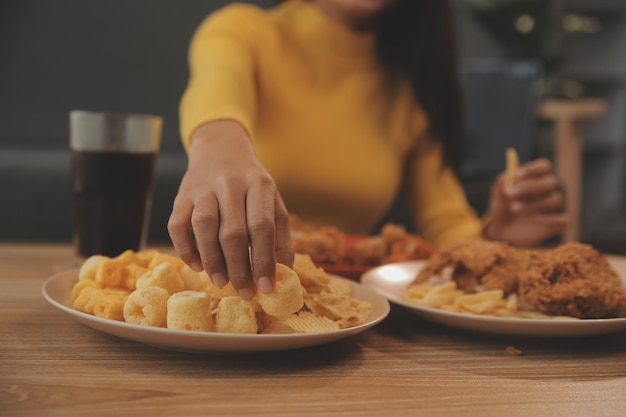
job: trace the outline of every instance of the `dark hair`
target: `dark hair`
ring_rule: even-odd
[[[443,144],[443,163],[449,166],[459,175],[463,148],[463,115],[457,59],[456,35],[450,0],[397,0],[383,11],[377,20],[375,28],[376,33],[375,50],[379,64],[392,77],[398,73],[407,78],[410,82],[414,95],[428,116],[431,135]],[[276,0],[277,4],[284,0]]]
[[[376,53],[379,61],[383,68],[392,72],[400,72],[409,79],[415,96],[426,113],[429,119],[431,134],[443,144],[444,164],[449,165],[458,176],[463,152],[463,111],[461,101],[461,91],[457,60],[456,35],[450,0],[397,0],[380,15],[376,28]]]

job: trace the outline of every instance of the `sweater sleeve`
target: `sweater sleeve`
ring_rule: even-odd
[[[448,167],[441,166],[443,158],[441,146],[431,141],[421,143],[415,151],[410,162],[408,174],[409,178],[408,182],[411,208],[414,214],[414,221],[424,238],[438,245],[443,245],[459,239],[478,236],[481,229],[481,223],[476,214],[468,203],[463,190],[454,172]]]
[[[233,120],[238,122],[251,134],[256,111],[255,59],[252,41],[255,37],[253,32],[259,28],[258,22],[264,19],[263,11],[252,6],[239,4],[227,7],[211,15],[203,21],[196,31],[191,41],[188,54],[189,64],[189,80],[179,105],[180,131],[183,143],[187,148],[193,132],[204,123],[219,120]]]

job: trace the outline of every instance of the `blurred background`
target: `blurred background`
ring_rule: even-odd
[[[187,46],[194,30],[209,13],[231,2],[224,0],[3,0],[0,4],[0,208],[0,241],[70,242],[71,236],[68,135],[68,112],[75,109],[159,114],[165,119],[149,236],[152,243],[169,243],[166,226],[172,203],[187,160],[179,138],[177,107],[187,79]],[[602,117],[581,117],[572,124],[581,131],[583,142],[579,240],[595,245],[602,252],[626,254],[626,52],[626,0],[456,0],[460,53],[466,87],[469,124],[475,137],[488,130],[494,120],[507,120],[494,114],[502,97],[518,104],[524,99],[534,107],[548,100],[570,103],[584,103],[590,99],[607,105]],[[529,157],[545,156],[554,159],[555,122],[532,110],[518,121],[502,124],[496,131],[502,137],[508,129],[526,143]],[[492,92],[479,86],[494,62],[519,74],[519,62],[537,69],[524,97],[504,84],[489,82]],[[466,187],[477,212],[484,210],[479,201],[490,178],[473,180],[468,163]],[[266,7],[274,3],[270,0],[244,1]],[[475,157],[477,147],[467,148],[468,161]],[[493,108],[474,103],[493,103]],[[474,163],[481,167],[480,154]]]

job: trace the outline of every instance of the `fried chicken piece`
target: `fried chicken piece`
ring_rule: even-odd
[[[490,241],[482,238],[476,238],[454,243],[433,254],[420,271],[415,279],[415,283],[423,283],[434,277],[441,277],[447,268],[452,268],[452,278],[463,291],[473,293],[479,290],[481,286],[486,290],[501,289],[505,295],[517,292],[519,272],[528,266],[532,257],[536,256],[534,251],[522,251],[503,242]]]
[[[420,260],[427,259],[435,253],[437,248],[418,236],[413,234],[407,233],[403,227],[393,224],[387,224],[382,228],[381,235],[389,244],[387,252],[378,263],[385,264],[395,262],[399,262],[413,260]]]
[[[626,291],[622,285],[621,278],[604,257],[590,245],[578,243],[567,243],[547,251],[532,260],[530,268],[521,274],[519,288],[520,297],[526,302],[545,314],[554,315],[564,315],[582,318],[599,318],[626,317]]]
[[[379,235],[369,237],[359,240],[348,246],[345,261],[350,264],[355,265],[367,265],[372,266],[396,262],[426,259],[434,253],[436,248],[418,236],[407,232],[404,227],[391,223],[387,223],[382,229]]]
[[[314,262],[319,263],[331,264],[340,262],[344,258],[346,249],[346,235],[334,227],[322,227],[320,229],[308,232],[293,230],[291,232],[292,241],[295,253],[308,254]]]

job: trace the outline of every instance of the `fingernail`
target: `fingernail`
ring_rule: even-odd
[[[193,270],[197,272],[201,272],[203,271],[203,267],[201,263],[197,262],[192,262],[190,265],[190,266]]]
[[[238,290],[238,293],[240,297],[246,300],[249,300],[253,298],[254,296],[254,291],[253,291],[249,288],[242,288]]]
[[[227,285],[228,284],[228,280],[224,274],[219,272],[211,275],[211,279],[214,285],[215,285],[221,288]]]
[[[273,286],[271,280],[267,277],[263,276],[258,279],[258,283],[257,283],[259,291],[266,294],[272,292],[273,290]]]

